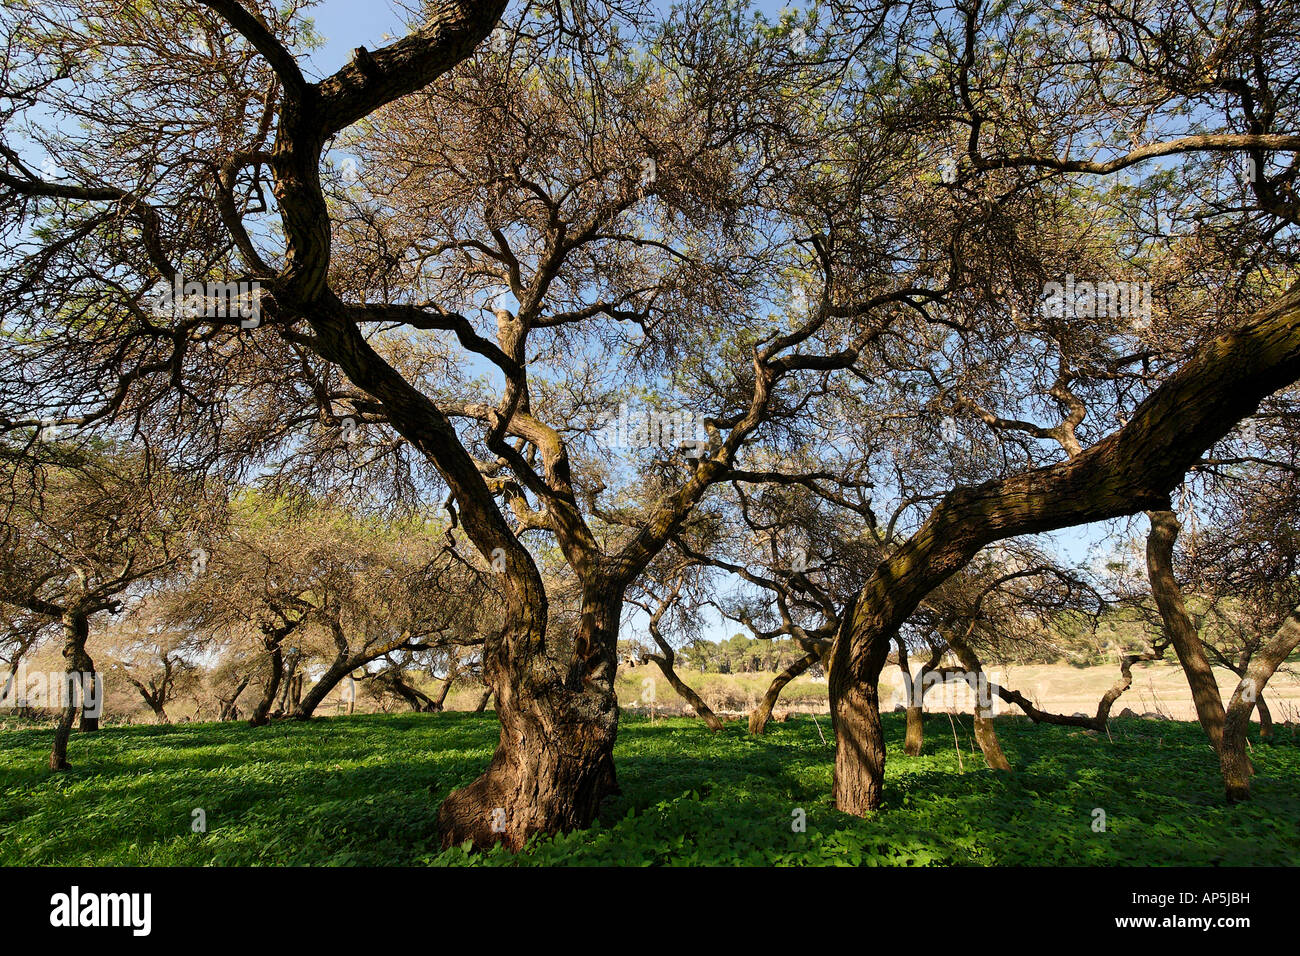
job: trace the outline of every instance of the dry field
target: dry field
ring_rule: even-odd
[[[1119,677],[1119,667],[1054,665],[989,665],[989,679],[1021,692],[1042,708],[1055,712],[1094,714],[1101,696]],[[1127,708],[1138,714],[1156,713],[1177,720],[1196,720],[1191,695],[1180,667],[1173,662],[1153,662],[1133,665],[1133,683],[1112,709],[1115,716]],[[758,702],[773,676],[767,673],[723,675],[683,671],[680,676],[721,714],[744,714]],[[649,712],[652,695],[656,711],[667,714],[688,713],[689,709],[651,664],[632,668],[620,668],[618,685],[620,704],[626,709]],[[1264,694],[1275,722],[1300,721],[1300,678],[1294,673],[1278,673],[1269,683]],[[788,685],[776,711],[826,713],[826,683],[802,678]],[[926,696],[926,710],[938,712],[950,709],[970,713],[973,697],[964,682],[931,687]],[[893,666],[881,675],[881,707],[888,711],[903,701],[901,673]],[[1225,699],[1238,680],[1228,670],[1215,669]],[[999,699],[994,701],[999,713],[1020,713]]]

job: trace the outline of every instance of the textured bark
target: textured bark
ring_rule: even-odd
[[[283,655],[281,645],[277,642],[268,648],[269,675],[265,684],[262,697],[254,709],[249,722],[251,726],[263,726],[269,722],[269,715],[277,697],[284,670]]]
[[[1248,799],[1250,795],[1249,779],[1253,772],[1246,753],[1247,735],[1251,713],[1262,696],[1266,684],[1276,670],[1300,644],[1300,608],[1289,614],[1271,640],[1253,656],[1244,676],[1234,692],[1227,707],[1220,756],[1220,760],[1227,799],[1232,802]]]
[[[881,800],[885,762],[885,742],[879,714],[878,682],[858,680],[858,675],[866,671],[872,672],[878,677],[887,657],[888,641],[854,646],[846,637],[855,616],[857,598],[852,598],[846,607],[834,642],[828,678],[832,723],[836,741],[836,752],[833,779],[834,806],[843,812],[861,816],[877,808]],[[853,659],[854,651],[871,654],[869,659]]]
[[[844,710],[844,718],[880,726],[875,689],[891,641],[924,598],[967,564],[982,547],[1002,539],[1063,528],[1147,510],[1168,510],[1168,495],[1205,451],[1255,410],[1262,399],[1300,379],[1300,286],[1296,286],[1235,330],[1203,345],[1189,361],[1137,407],[1127,425],[1067,461],[948,493],[917,531],[876,569],[860,593],[851,626],[837,633],[834,661],[841,674],[831,679],[832,711]],[[874,775],[877,794],[884,765],[867,747],[840,747],[837,751],[835,803],[856,812],[871,809],[865,778]],[[870,686],[872,693],[852,689],[860,685]]]
[[[1186,609],[1181,590],[1176,581],[1173,570],[1173,548],[1181,527],[1173,511],[1162,510],[1147,512],[1151,525],[1147,540],[1146,559],[1152,593],[1162,618],[1167,636],[1174,648],[1191,690],[1198,719],[1216,752],[1221,748],[1225,711],[1212,669],[1194,625]]]
[[[553,660],[545,652],[546,597],[539,591],[524,590],[507,610],[508,630],[501,641],[489,643],[483,663],[488,684],[496,690],[499,743],[487,771],[467,786],[448,795],[436,818],[444,847],[469,842],[480,849],[498,842],[517,850],[534,834],[564,832],[589,826],[605,796],[617,791],[612,754],[617,728],[617,700],[613,689],[617,630],[622,606],[621,591],[590,587],[585,590],[574,659],[566,665]]]
[[[978,656],[965,640],[954,635],[949,638],[949,644],[966,670],[965,677],[975,694],[974,725],[976,739],[989,769],[1011,771],[1011,766],[1002,749],[996,733],[991,706],[992,685],[985,679]]]
[[[49,764],[51,771],[62,771],[70,768],[67,758],[67,747],[72,728],[78,712],[79,696],[84,698],[83,675],[93,673],[93,666],[86,650],[89,624],[85,614],[74,610],[64,613],[62,620],[64,642],[63,655],[66,662],[65,694],[64,707],[56,729]]]
[[[771,716],[772,711],[782,691],[787,684],[806,671],[822,657],[817,650],[809,650],[806,654],[792,663],[775,676],[762,699],[749,716],[748,726],[749,734],[762,735]]]

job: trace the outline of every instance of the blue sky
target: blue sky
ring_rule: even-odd
[[[406,32],[403,18],[397,7],[389,2],[358,2],[354,0],[324,0],[311,13],[318,31],[326,41],[324,46],[303,60],[304,71],[315,77],[324,77],[346,64],[356,46],[363,45],[371,49],[384,45],[386,34],[400,36]],[[1067,561],[1080,562],[1086,560],[1090,548],[1116,532],[1124,534],[1128,522],[1113,522],[1071,529],[1040,537],[1041,544],[1053,546]],[[710,619],[705,635],[710,639],[723,639],[742,629],[739,625],[721,620],[710,609],[707,614]],[[798,9],[799,5],[761,0],[751,7],[773,18],[783,9]],[[644,615],[634,615],[624,628],[624,637],[645,636],[643,626],[638,627],[638,619]],[[1130,529],[1140,532],[1145,530],[1140,521]]]

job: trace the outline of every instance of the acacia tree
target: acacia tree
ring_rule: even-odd
[[[521,845],[533,833],[585,826],[614,782],[616,636],[627,591],[716,486],[743,472],[789,482],[771,453],[797,448],[830,378],[851,379],[856,424],[898,408],[935,411],[973,383],[1036,396],[1021,413],[999,409],[1037,441],[1043,392],[1067,404],[1089,384],[1060,369],[1046,323],[1019,331],[1045,279],[1073,267],[1092,212],[1109,210],[1108,231],[1086,254],[1100,274],[1178,255],[1134,255],[1149,221],[1124,229],[1125,204],[1074,184],[1163,158],[1250,152],[1258,167],[1250,213],[1288,221],[1290,171],[1269,169],[1266,153],[1292,149],[1287,23],[1246,12],[1182,16],[1187,0],[1165,0],[1137,20],[1097,3],[1124,55],[1062,55],[1058,42],[1072,24],[1023,4],[836,5],[792,46],[790,30],[696,3],[638,29],[643,45],[619,36],[617,11],[589,4],[524,7],[485,48],[505,2],[428,2],[410,34],[313,84],[290,52],[307,37],[296,8],[213,0],[139,8],[87,1],[7,11],[9,124],[38,130],[33,147],[4,142],[5,308],[23,326],[1,394],[12,428],[49,418],[87,426],[129,422],[189,464],[240,468],[355,438],[415,476],[405,491],[444,493],[457,532],[501,578],[503,625],[484,644],[484,677],[496,693],[502,736],[486,774],[450,796],[438,815],[444,842]],[[1082,447],[1065,463],[1008,442],[912,504],[906,538],[839,609],[830,683],[837,730],[836,805],[857,814],[877,805],[883,764],[876,682],[895,635],[926,597],[993,540],[1163,506],[1188,467],[1264,397],[1297,376],[1296,298],[1269,261],[1248,283],[1214,282],[1215,316],[1194,326],[1199,352],[1163,356],[1111,401],[1126,423],[1105,438],[1068,410]],[[656,408],[700,410],[699,431],[615,455],[609,413],[635,395]],[[141,303],[160,278],[257,282],[237,294],[240,317],[198,292],[169,314]],[[1161,137],[1107,159],[1058,154],[1059,143],[1115,138],[1114,116]],[[1288,237],[1250,220],[1222,261],[1259,263]],[[1213,133],[1179,136],[1191,106],[1210,93],[1236,99]],[[1125,344],[1093,316],[1068,324],[1115,353]],[[901,447],[881,471],[898,474],[927,462],[916,447]],[[329,162],[342,149],[360,161],[356,183]],[[39,130],[39,115],[58,114],[82,127]],[[203,38],[177,55],[174,38],[192,28]],[[1255,318],[1219,339],[1237,314]]]
[[[159,723],[171,723],[171,718],[166,712],[167,703],[193,690],[199,679],[198,659],[204,649],[197,635],[176,631],[157,619],[150,605],[133,609],[128,620],[111,630],[106,639],[109,662],[107,672],[110,679],[121,679],[132,686]]]
[[[1029,173],[1067,185],[1082,177],[1107,177],[1160,157],[1188,157],[1189,177],[1226,178],[1218,157],[1245,150],[1256,162],[1247,210],[1231,226],[1246,224],[1246,240],[1223,255],[1238,268],[1282,247],[1259,280],[1190,289],[1189,300],[1221,296],[1210,320],[1180,330],[1186,343],[1192,327],[1204,330],[1194,346],[1168,362],[1131,411],[1120,405],[1119,429],[1099,433],[1071,458],[949,490],[903,545],[877,569],[857,598],[852,624],[835,643],[830,688],[837,722],[835,801],[840,810],[861,814],[879,805],[884,752],[879,727],[876,683],[895,634],[921,602],[985,546],[1003,538],[1169,507],[1168,496],[1192,466],[1267,396],[1294,383],[1297,373],[1300,293],[1285,290],[1286,238],[1294,214],[1285,197],[1295,168],[1268,169],[1267,150],[1295,150],[1300,143],[1286,131],[1294,106],[1284,93],[1294,69],[1285,27],[1258,9],[1188,13],[1188,3],[1167,3],[1136,13],[1105,4],[1086,5],[1085,16],[1100,23],[1120,52],[1074,51],[1027,27],[1028,7],[1002,6],[987,11],[977,3],[964,5],[936,26],[940,40],[929,50],[936,85],[929,87],[961,117],[950,185],[967,193],[994,183],[1000,195],[1011,195]],[[1216,132],[1178,135],[1177,111],[1212,96],[1229,107],[1215,118]],[[1087,157],[1057,152],[1065,130],[1101,132],[1102,147]],[[1030,91],[1045,81],[1049,67],[1064,93],[1048,101],[1001,95],[1013,87]],[[1115,117],[1139,142],[1131,148],[1112,127]],[[1032,437],[1058,427],[1026,417]],[[1213,239],[1217,228],[1194,235],[1187,248]],[[1244,781],[1233,772],[1228,794],[1240,795]],[[1272,670],[1263,662],[1250,679],[1255,685]],[[1292,635],[1285,626],[1275,649],[1285,648]]]
[[[3,521],[3,546],[0,550],[0,602],[60,624],[67,670],[61,718],[56,729],[50,760],[51,770],[68,770],[67,744],[80,702],[83,731],[97,731],[102,696],[101,683],[87,647],[92,617],[103,612],[120,613],[135,590],[175,574],[178,562],[188,557],[198,530],[209,528],[215,515],[205,507],[202,488],[158,468],[147,456],[110,447],[85,448],[57,445],[43,448],[10,476],[10,497]]]
[[[483,665],[502,726],[497,753],[485,776],[449,797],[438,818],[445,842],[522,844],[531,833],[584,826],[613,784],[615,638],[625,590],[769,418],[778,383],[807,366],[796,350],[819,326],[816,317],[760,317],[797,243],[755,197],[773,188],[774,157],[791,148],[786,129],[807,118],[806,100],[783,70],[787,48],[729,14],[694,7],[674,14],[640,50],[616,33],[609,10],[525,7],[506,26],[506,41],[469,55],[496,24],[505,3],[428,3],[410,35],[378,51],[358,50],[351,64],[317,84],[306,80],[289,49],[300,29],[295,12],[210,0],[166,5],[167,14],[92,3],[66,4],[67,18],[25,9],[11,20],[34,52],[6,74],[24,102],[82,120],[94,135],[58,142],[46,136],[65,174],[53,182],[9,145],[4,183],[11,223],[45,222],[56,243],[11,249],[24,263],[8,294],[45,334],[23,359],[63,363],[51,409],[76,422],[193,423],[181,451],[219,461],[270,451],[313,423],[359,426],[430,465],[430,478],[449,492],[457,530],[501,573],[505,626],[486,643]],[[706,399],[702,438],[658,440],[621,469],[587,471],[595,416],[607,418],[637,379],[664,395]],[[239,305],[258,308],[254,335],[198,295],[166,323],[140,304],[160,275],[256,280]],[[554,542],[580,595],[580,613],[563,640],[551,633],[548,592],[532,550],[538,539]],[[197,86],[158,39],[199,23],[206,41],[196,56],[226,65],[220,84]],[[346,145],[365,171],[355,194],[328,169],[327,147]],[[180,112],[208,134],[200,151],[180,145],[157,116]],[[112,337],[63,320],[71,287]],[[593,406],[589,368],[617,359],[632,379],[603,381]],[[504,385],[459,376],[466,356]],[[793,170],[817,149],[810,138],[783,168]],[[611,482],[642,490],[626,508]],[[138,105],[126,123],[105,102]],[[365,121],[367,136],[344,141],[346,131]],[[697,377],[674,382],[674,365]],[[120,262],[130,281],[107,275]]]

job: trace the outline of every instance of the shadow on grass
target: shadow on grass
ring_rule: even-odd
[[[1221,801],[1213,758],[1195,725],[1162,724],[1156,736],[1139,720],[1112,724],[1112,739],[1016,721],[998,721],[999,735],[1016,772],[989,772],[959,727],[964,772],[960,771],[946,718],[927,722],[927,746],[919,758],[902,755],[902,716],[884,715],[887,754],[885,807],[863,820],[835,812],[829,800],[833,754],[808,716],[773,725],[763,738],[750,737],[738,723],[714,735],[692,718],[624,718],[615,752],[622,795],[606,800],[594,829],[536,842],[520,855],[439,852],[433,822],[445,794],[473,780],[487,765],[499,732],[493,714],[446,713],[331,717],[252,728],[242,723],[110,728],[73,738],[74,771],[56,776],[43,768],[51,732],[26,730],[0,735],[0,863],[168,865],[521,864],[953,864],[1300,863],[1300,840],[1295,831],[1300,746],[1256,747],[1256,800],[1231,809]],[[1106,813],[1106,830],[1094,830],[1097,809]],[[202,810],[207,832],[195,832],[196,810]]]

